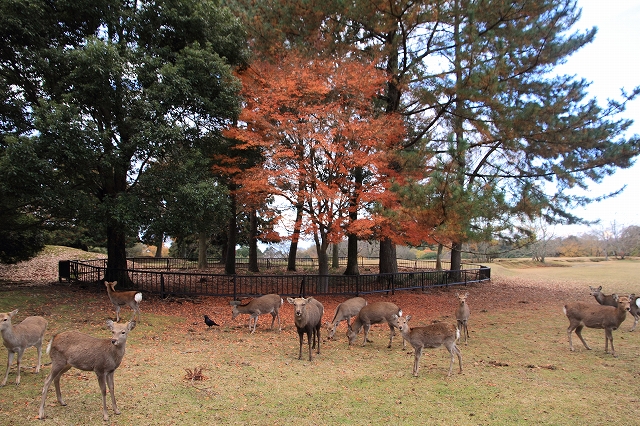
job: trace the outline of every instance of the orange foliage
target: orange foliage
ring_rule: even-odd
[[[386,82],[386,76],[376,68],[374,63],[364,63],[348,59],[308,59],[291,52],[274,62],[258,61],[238,76],[242,80],[245,105],[237,127],[228,130],[224,135],[237,141],[235,149],[258,150],[263,156],[263,162],[235,176],[234,181],[249,198],[253,194],[267,194],[283,197],[293,205],[303,199],[306,218],[304,232],[317,233],[327,243],[339,241],[349,226],[348,212],[355,200],[358,211],[373,202],[392,203],[393,194],[388,190],[390,180],[395,174],[390,165],[389,151],[400,141],[404,134],[403,122],[398,115],[382,113],[374,104]],[[354,177],[355,170],[362,171],[364,178],[360,185]]]

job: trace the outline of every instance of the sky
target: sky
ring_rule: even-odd
[[[583,78],[590,82],[589,98],[596,98],[601,106],[605,106],[607,99],[620,99],[621,88],[628,92],[640,84],[640,0],[618,0],[606,2],[601,0],[578,0],[578,5],[582,10],[582,15],[574,29],[583,29],[597,27],[598,31],[594,41],[570,57],[567,63],[558,68],[558,72]],[[624,193],[612,198],[571,212],[588,220],[601,220],[600,224],[590,229],[608,229],[614,221],[618,227],[640,224],[640,158],[632,168],[617,171],[613,176],[606,177],[600,184],[591,183],[586,194],[593,197],[610,193],[626,185]],[[640,98],[628,104],[627,109],[620,117],[635,120],[626,137],[640,134]],[[577,235],[590,231],[589,226],[557,226],[554,231],[557,236]]]

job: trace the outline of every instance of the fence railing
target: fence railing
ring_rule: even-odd
[[[130,269],[162,269],[166,270],[185,269],[198,269],[199,265],[197,259],[189,258],[165,258],[143,257],[136,257],[127,259]],[[399,267],[419,269],[436,269],[436,260],[410,259],[397,259],[397,263]],[[258,258],[257,262],[259,269],[269,269],[286,267],[288,263],[288,258]],[[300,269],[314,268],[318,268],[318,258],[296,258],[296,267]],[[378,264],[379,259],[375,257],[361,257],[357,257],[359,266],[364,267]],[[221,258],[207,258],[207,268],[211,268],[223,265]],[[236,258],[235,262],[236,268],[247,268],[249,264],[249,258]],[[472,269],[477,268],[481,265],[469,264],[462,264],[462,269]],[[347,265],[348,257],[339,257],[339,265],[343,266]],[[450,262],[441,262],[443,268],[449,268]]]
[[[162,297],[173,296],[216,296],[238,298],[274,293],[284,296],[334,295],[351,295],[355,296],[376,293],[393,293],[404,290],[423,290],[431,288],[455,285],[463,285],[490,280],[491,268],[479,265],[464,265],[463,270],[421,270],[422,264],[418,265],[419,261],[398,259],[398,265],[407,268],[415,267],[414,271],[389,274],[333,275],[319,275],[307,273],[285,273],[277,275],[233,275],[209,273],[200,270],[189,272],[186,260],[163,258],[146,264],[138,259],[128,259],[131,268],[119,271],[123,276],[127,276],[132,287],[137,290],[157,294]],[[91,261],[77,260],[60,262],[60,279],[67,279],[72,282],[94,283],[104,279],[106,270],[106,258]],[[167,266],[160,267],[162,260]],[[142,258],[146,261],[152,258]]]

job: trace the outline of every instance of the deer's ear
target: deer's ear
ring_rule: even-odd
[[[111,320],[107,320],[106,322],[106,326],[111,330],[113,330],[114,322]]]
[[[18,313],[18,309],[16,309],[12,311],[8,314],[10,318],[11,318]]]
[[[136,326],[136,322],[137,321],[133,320],[129,322],[127,327],[129,331],[133,330]]]

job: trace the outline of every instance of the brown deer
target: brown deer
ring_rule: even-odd
[[[53,380],[55,385],[57,400],[62,406],[66,406],[66,402],[62,398],[60,387],[60,377],[72,367],[85,371],[94,371],[97,377],[102,396],[103,408],[103,418],[106,422],[109,418],[106,403],[106,391],[107,385],[111,395],[112,407],[115,414],[120,414],[116,404],[114,389],[114,372],[119,366],[124,356],[126,343],[129,332],[135,328],[137,322],[131,321],[125,324],[119,324],[109,320],[105,323],[112,332],[112,338],[97,338],[75,331],[67,331],[55,335],[49,344],[47,350],[52,362],[51,372],[45,379],[39,411],[39,418],[44,420],[45,414],[44,410],[48,388]]]
[[[456,312],[457,325],[461,333],[464,338],[465,346],[469,337],[468,326],[468,319],[470,315],[469,305],[465,302],[468,296],[468,291],[463,294],[455,293],[459,303]]]
[[[459,337],[460,331],[455,325],[442,322],[437,322],[424,326],[411,328],[408,323],[412,316],[408,315],[405,317],[394,316],[394,322],[402,334],[403,338],[413,346],[414,350],[414,357],[413,376],[418,376],[419,364],[423,349],[426,348],[436,348],[444,345],[451,355],[448,376],[451,375],[454,362],[454,356],[457,356],[459,364],[459,372],[462,373],[462,357],[460,351],[455,344]]]
[[[248,303],[243,305],[238,301],[232,301],[229,303],[233,306],[232,313],[232,319],[234,319],[241,314],[249,314],[249,329],[252,335],[255,331],[257,326],[257,320],[260,315],[271,314],[272,318],[271,328],[272,330],[276,317],[278,321],[278,331],[281,332],[281,324],[279,315],[279,311],[284,301],[278,294],[267,294],[252,300]]]
[[[367,305],[362,308],[349,328],[347,334],[349,345],[354,345],[360,330],[364,328],[363,347],[367,342],[371,342],[368,338],[369,331],[372,324],[376,324],[387,323],[390,330],[390,339],[387,347],[391,348],[392,342],[395,335],[395,324],[393,320],[393,316],[401,316],[402,312],[395,303],[387,302],[377,302]],[[404,339],[403,341],[403,349],[406,347]]]
[[[295,298],[287,297],[288,302],[294,306],[294,320],[299,336],[299,355],[298,359],[302,359],[303,336],[306,334],[308,343],[309,361],[312,361],[312,349],[317,347],[317,354],[320,354],[321,329],[322,319],[324,312],[324,307],[318,300],[312,297],[306,298]]]
[[[108,296],[115,308],[117,317],[115,322],[119,322],[120,317],[119,316],[120,308],[124,306],[129,306],[133,311],[132,320],[136,320],[140,321],[140,313],[139,304],[142,299],[142,293],[137,291],[115,291],[116,281],[110,282],[105,281],[105,285],[107,289]]]
[[[18,309],[7,313],[0,313],[0,332],[2,336],[4,345],[8,350],[8,357],[6,374],[0,386],[4,386],[7,381],[11,365],[15,354],[17,353],[17,376],[15,384],[20,384],[21,378],[20,374],[22,357],[25,350],[30,347],[36,347],[38,355],[35,373],[39,373],[41,364],[42,343],[47,326],[47,322],[42,316],[30,316],[26,318],[20,323],[12,326],[12,318],[17,314]]]
[[[575,334],[579,337],[586,349],[591,350],[581,334],[583,327],[601,329],[605,329],[605,353],[608,353],[608,344],[611,343],[612,356],[616,357],[615,352],[612,331],[617,329],[626,318],[626,314],[630,309],[630,301],[628,297],[620,296],[617,302],[617,307],[602,305],[597,305],[581,301],[564,304],[563,311],[569,320],[570,324],[567,330],[568,338],[571,352],[573,351],[572,338],[572,333],[575,329]]]
[[[368,304],[365,299],[361,297],[353,297],[339,304],[337,307],[332,321],[326,323],[328,334],[328,340],[332,339],[340,322],[346,320],[348,329],[350,326],[350,318],[358,315],[359,311]]]

